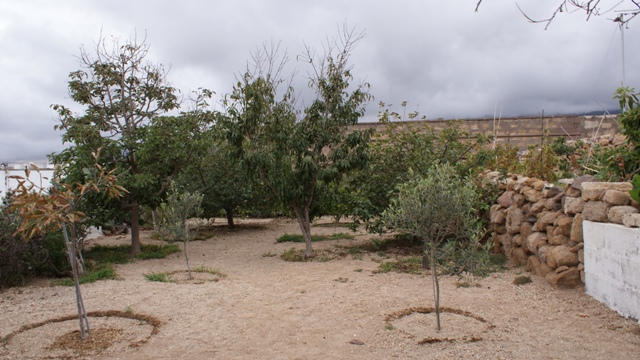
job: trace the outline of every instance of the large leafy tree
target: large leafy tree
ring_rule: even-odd
[[[367,161],[367,148],[370,131],[347,131],[348,126],[355,124],[364,112],[364,104],[370,97],[367,84],[351,87],[352,74],[348,63],[350,52],[361,37],[352,31],[344,31],[323,56],[317,57],[310,48],[299,58],[313,66],[308,84],[316,97],[303,109],[299,110],[294,99],[294,89],[278,76],[283,63],[277,63],[275,53],[261,52],[254,55],[255,68],[247,72],[237,84],[228,100],[229,131],[228,136],[230,144],[235,147],[245,166],[261,180],[285,206],[289,206],[295,215],[306,243],[305,256],[312,257],[311,232],[312,207],[318,200],[318,189],[321,184],[329,184],[339,182],[346,172],[365,165]],[[285,90],[279,94],[280,85],[285,85]]]
[[[183,188],[199,192],[203,194],[202,208],[204,217],[214,217],[222,210],[226,213],[228,228],[234,228],[234,214],[237,208],[245,204],[253,195],[253,191],[256,185],[251,177],[247,173],[240,162],[234,156],[233,149],[228,143],[219,126],[214,126],[208,130],[207,135],[208,146],[203,154],[194,159],[180,176],[177,181]]]
[[[131,229],[132,254],[140,253],[139,228],[140,204],[148,201],[150,194],[157,195],[162,189],[148,190],[158,183],[146,173],[139,158],[139,151],[150,131],[147,127],[155,117],[177,108],[179,104],[176,90],[168,84],[163,66],[145,61],[149,48],[145,38],[140,42],[134,37],[121,45],[117,39],[110,44],[101,38],[91,52],[82,47],[79,58],[82,69],[70,74],[69,89],[71,98],[77,103],[86,107],[81,115],[74,114],[70,109],[62,105],[53,105],[59,115],[60,123],[57,128],[65,132],[62,140],[72,145],[62,153],[54,156],[54,160],[66,163],[67,173],[76,178],[82,177],[82,168],[86,167],[87,156],[97,148],[103,149],[99,163],[109,170],[118,170],[122,185],[130,191],[120,202],[110,207],[128,210]],[[158,129],[177,127],[178,120],[165,119],[157,121]],[[154,159],[163,159],[160,152],[155,152]],[[164,174],[165,178],[176,172],[176,168],[171,168],[171,174]],[[181,132],[167,131],[172,136]],[[151,162],[146,158],[145,165]]]

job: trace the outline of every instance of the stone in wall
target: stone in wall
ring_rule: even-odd
[[[582,214],[576,214],[573,219],[571,226],[570,240],[574,243],[581,243],[583,240],[583,226],[582,228],[583,219]]]
[[[548,199],[549,198],[553,198],[559,195],[563,194],[563,189],[557,186],[546,186],[545,187],[542,192],[544,197]]]
[[[505,209],[509,208],[512,204],[512,199],[515,194],[515,192],[511,191],[507,191],[498,197],[497,202],[501,207]]]
[[[606,222],[608,219],[608,211],[611,205],[603,201],[587,201],[582,212],[583,219],[585,220],[597,222]]]
[[[545,277],[548,273],[552,271],[552,269],[550,268],[536,256],[535,255],[531,255],[528,259],[526,270],[530,271],[539,276]]]
[[[553,211],[557,211],[562,209],[563,208],[562,201],[562,197],[557,197],[559,198],[550,198],[544,201],[544,207],[546,210]]]
[[[563,266],[574,266],[578,265],[579,261],[577,253],[572,252],[570,247],[566,245],[559,245],[551,248],[547,253],[546,262],[549,267],[553,269]]]
[[[528,213],[531,215],[536,216],[546,209],[545,203],[546,204],[545,200],[541,200],[533,204],[532,205]]]
[[[525,197],[525,199],[529,202],[534,203],[543,199],[543,197],[542,192],[533,188],[527,187],[521,192]]]
[[[556,231],[560,231],[559,233],[567,237],[569,237],[571,233],[571,227],[573,222],[573,218],[572,217],[561,214],[556,219],[554,223],[554,226],[556,226]]]
[[[519,232],[523,240],[524,241],[528,236],[532,234],[533,231],[532,230],[533,225],[531,223],[527,222],[523,222],[520,227],[520,228]],[[522,246],[525,244],[521,243],[518,245]]]
[[[623,217],[623,224],[627,227],[640,227],[640,214],[625,214]]]
[[[595,176],[591,175],[584,175],[574,179],[574,180],[570,186],[570,188],[581,191],[582,189],[582,184],[586,182],[597,182],[597,180]]]
[[[506,233],[498,236],[499,240],[502,245],[504,249],[505,253],[507,253],[513,248],[513,244],[512,239],[513,241],[513,237],[510,233]]]
[[[560,267],[554,271],[548,273],[545,277],[548,283],[557,288],[573,288],[581,284],[580,271],[575,267],[570,267],[564,266]]]
[[[638,209],[634,208],[635,207],[624,205],[619,206],[614,206],[609,209],[608,216],[608,222],[618,224],[623,224],[623,218],[625,214],[634,214],[638,213]]]
[[[514,234],[519,232],[520,225],[525,221],[525,215],[523,211],[518,207],[513,206],[507,210],[506,223],[506,229],[508,233]]]
[[[582,185],[582,199],[586,201],[598,201],[602,200],[606,191],[609,190],[627,191],[632,190],[632,185],[628,182],[613,182],[609,183],[595,182],[584,182]]]
[[[584,208],[585,204],[585,201],[580,197],[565,197],[564,202],[564,213],[568,215],[574,215],[582,212]]]
[[[612,189],[608,189],[605,193],[602,200],[614,206],[625,205],[629,205],[631,200],[630,195],[628,191],[623,191]]]
[[[538,249],[542,246],[543,246],[547,244],[547,237],[546,233],[540,232],[535,232],[528,236],[526,240],[527,248],[530,252],[536,255],[538,254]]]
[[[519,265],[525,265],[527,264],[528,256],[527,251],[522,247],[513,247],[510,253],[507,253],[508,257],[514,261]]]
[[[491,206],[490,211],[490,219],[491,223],[501,224],[505,222],[506,217],[506,213],[504,209],[499,204],[495,204]]]

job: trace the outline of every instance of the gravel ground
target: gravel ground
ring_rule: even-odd
[[[532,275],[533,283],[517,286],[511,282],[524,270],[515,269],[493,274],[482,281],[480,287],[456,287],[456,277],[441,278],[441,305],[449,310],[442,314],[442,332],[435,332],[435,316],[428,309],[433,303],[431,281],[428,274],[373,273],[379,266],[380,257],[375,254],[312,262],[285,262],[275,255],[293,247],[302,249],[305,244],[275,243],[276,238],[285,233],[299,233],[298,225],[290,220],[242,220],[237,231],[222,231],[209,240],[192,242],[189,247],[192,267],[203,266],[215,268],[228,276],[213,279],[202,273],[193,281],[184,281],[185,262],[183,253],[173,254],[164,259],[139,261],[117,266],[118,280],[101,281],[81,286],[87,311],[126,313],[159,320],[162,324],[156,334],[149,322],[121,317],[89,317],[95,333],[108,338],[89,350],[55,347],[77,328],[77,320],[54,322],[21,332],[0,344],[0,359],[82,358],[115,359],[511,359],[637,359],[640,353],[640,325],[633,320],[625,319],[584,293],[584,289],[554,290],[542,279]],[[50,286],[42,281],[26,287],[10,289],[0,293],[0,337],[4,337],[26,326],[75,314],[74,290],[70,287]],[[314,249],[335,249],[337,245],[349,245],[368,242],[371,236],[361,234],[352,240],[314,242]],[[174,271],[175,283],[149,282],[144,273]],[[339,227],[313,227],[313,234],[327,234],[347,231]],[[125,236],[91,240],[101,244],[129,243]],[[144,232],[143,243],[154,243]]]

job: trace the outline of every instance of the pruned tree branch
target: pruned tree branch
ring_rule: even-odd
[[[601,8],[601,0],[589,0],[585,1],[573,0],[562,0],[549,17],[545,19],[536,20],[527,15],[517,3],[515,4],[524,17],[531,23],[546,23],[545,30],[549,27],[551,23],[559,13],[564,12],[571,13],[577,11],[584,11],[586,15],[586,20],[589,21],[592,16],[602,16],[608,13],[614,12],[619,14],[614,20],[621,23],[621,26],[626,24],[631,20],[640,14],[640,1],[636,0],[621,0],[607,8]],[[474,11],[477,12],[483,0],[478,0]]]

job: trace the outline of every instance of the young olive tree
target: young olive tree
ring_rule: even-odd
[[[182,241],[184,246],[184,251],[188,275],[188,279],[191,280],[188,249],[188,242],[194,238],[196,233],[192,232],[188,220],[191,217],[199,217],[202,211],[201,206],[203,195],[199,193],[179,192],[176,188],[175,184],[172,184],[167,201],[161,204],[160,209],[161,218],[159,228],[161,236],[165,239],[172,241]]]
[[[69,91],[73,101],[86,107],[83,114],[77,115],[64,105],[53,105],[54,110],[58,111],[60,124],[55,127],[63,131],[63,142],[72,143],[71,147],[64,151],[66,160],[72,163],[78,161],[78,157],[91,151],[82,148],[94,149],[100,147],[105,149],[100,163],[110,170],[118,169],[122,183],[130,192],[123,198],[125,207],[130,214],[132,256],[140,252],[139,227],[140,205],[148,194],[149,178],[141,168],[138,157],[139,146],[143,140],[142,129],[155,117],[179,107],[179,102],[175,89],[169,85],[166,79],[166,72],[162,66],[150,63],[145,60],[150,48],[145,38],[140,43],[136,37],[122,44],[116,39],[109,45],[103,38],[99,40],[91,52],[82,47],[79,59],[82,69],[71,73],[69,77]]]
[[[438,260],[436,255],[439,249],[445,242],[460,241],[471,239],[477,234],[479,220],[475,214],[474,207],[477,202],[477,194],[474,184],[458,176],[452,166],[446,164],[432,166],[424,177],[415,177],[399,186],[397,195],[391,202],[390,206],[383,214],[383,218],[387,225],[397,231],[413,235],[421,239],[425,245],[430,258],[433,291],[437,324],[435,329],[440,330],[440,293],[437,264]]]
[[[17,176],[18,184],[12,200],[12,210],[17,210],[22,221],[16,233],[20,234],[25,240],[53,231],[62,229],[65,239],[68,259],[72,272],[75,288],[81,338],[84,340],[90,331],[87,314],[83,301],[79,281],[79,275],[83,270],[84,264],[82,253],[81,239],[76,227],[85,220],[86,215],[78,209],[88,195],[94,192],[103,193],[112,198],[122,197],[127,191],[118,184],[118,180],[113,171],[108,172],[98,164],[94,167],[84,169],[90,180],[82,184],[78,183],[70,184],[61,183],[57,177],[51,182],[55,185],[47,190],[30,181],[28,168],[24,178]],[[93,155],[96,160],[100,157],[98,151]]]
[[[328,48],[327,53],[319,57],[310,49],[299,58],[313,68],[308,83],[316,98],[302,109],[297,109],[292,86],[288,85],[282,94],[278,91],[281,85],[286,85],[279,75],[286,58],[278,64],[275,52],[254,54],[255,69],[248,71],[236,85],[227,103],[229,144],[233,145],[247,170],[258,177],[284,205],[290,208],[295,215],[306,243],[305,257],[312,257],[311,229],[312,207],[318,200],[320,184],[330,184],[339,182],[346,172],[367,165],[367,148],[371,133],[367,131],[348,131],[348,126],[355,124],[364,113],[364,103],[370,99],[367,84],[351,87],[352,73],[348,62],[351,51],[362,36],[346,30]]]

